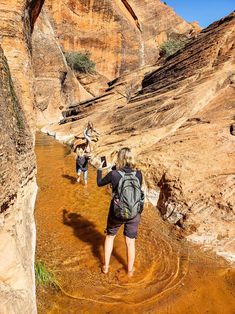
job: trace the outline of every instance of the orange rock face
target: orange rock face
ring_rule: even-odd
[[[13,313],[36,313],[34,266],[35,235],[34,212],[34,206],[37,190],[37,186],[35,178],[36,166],[33,149],[35,122],[33,82],[33,75],[30,52],[31,46],[31,35],[33,24],[37,17],[43,4],[43,0],[30,1],[20,0],[12,1],[0,0],[0,42],[1,46],[0,53],[0,122],[1,159],[0,164],[1,174],[0,179],[1,183],[0,200],[0,257],[1,261],[0,272],[0,312],[4,314]]]
[[[44,0],[28,1],[28,6],[25,7],[25,0],[18,0],[11,4],[6,0],[1,1],[0,24],[1,44],[8,61],[16,91],[17,96],[24,109],[27,114],[27,119],[32,127],[35,125],[35,116],[33,110],[32,102],[34,102],[33,81],[33,74],[31,64],[30,50],[31,48],[31,34],[33,27],[33,21],[35,20],[39,13]],[[14,12],[12,9],[14,6]]]
[[[99,144],[96,148],[96,154],[108,155],[122,146],[131,146],[138,155],[139,164],[145,172],[145,178],[149,187],[155,190],[160,189],[160,196],[157,206],[164,218],[170,222],[185,227],[186,234],[190,240],[212,247],[216,252],[230,260],[234,260],[234,230],[233,226],[235,202],[234,191],[234,181],[235,165],[233,156],[235,140],[233,133],[234,127],[234,112],[235,90],[234,80],[235,70],[235,14],[233,13],[220,21],[214,23],[189,42],[183,50],[168,58],[162,67],[146,75],[142,83],[141,91],[127,103],[127,97],[121,97],[120,88],[124,83],[120,80],[115,82],[107,94],[102,96],[101,100],[90,101],[89,106],[83,105],[71,108],[64,113],[65,121],[76,121],[60,126],[54,126],[53,130],[58,132],[61,137],[72,128],[75,134],[83,131],[81,127],[88,121],[82,117],[89,116],[103,135]],[[135,80],[137,75],[133,72],[128,80]]]
[[[51,25],[46,13],[43,11],[35,24],[32,39],[33,65],[35,77],[34,89],[36,97],[37,117],[37,125],[43,125],[52,122],[58,121],[61,115],[61,110],[65,110],[67,106],[92,97],[82,86],[76,78],[72,70],[68,67],[63,53],[58,43]]]
[[[173,10],[158,0],[151,1],[123,0],[107,1],[93,0],[85,1],[81,0],[53,1],[49,0],[46,4],[47,12],[56,35],[60,43],[65,51],[89,51],[91,54],[91,59],[96,62],[96,70],[109,79],[113,79],[126,71],[136,69],[145,65],[155,63],[159,55],[159,45],[168,38],[169,34],[175,33],[182,34],[193,32],[194,27],[183,20],[175,14]]]
[[[145,66],[146,64],[156,62],[159,55],[159,47],[171,34],[188,34],[195,29],[180,18],[167,6],[160,2],[146,1],[140,2],[124,1],[106,1],[103,6],[98,2],[69,1],[65,2],[48,2],[47,8],[43,12],[34,27],[32,46],[33,56],[33,64],[35,76],[35,89],[37,109],[37,124],[41,126],[59,120],[61,116],[61,110],[65,110],[69,106],[102,94],[107,87],[108,78],[112,78],[128,70]],[[91,51],[91,56],[96,62],[98,72],[94,74],[73,73],[67,64],[62,50],[67,51]]]

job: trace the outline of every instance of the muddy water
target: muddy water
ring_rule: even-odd
[[[147,207],[143,212],[137,245],[136,272],[133,278],[127,278],[125,270],[126,266],[125,249],[121,230],[115,241],[115,246],[111,263],[110,273],[106,275],[101,274],[100,267],[103,256],[102,247],[104,239],[104,231],[110,195],[106,187],[97,189],[96,182],[96,171],[89,167],[89,181],[88,186],[76,183],[75,169],[75,161],[66,148],[51,138],[44,135],[38,134],[36,144],[39,192],[36,207],[37,239],[37,259],[45,262],[55,273],[64,290],[73,297],[69,297],[62,292],[51,289],[38,288],[37,294],[38,310],[40,314],[99,313],[201,313],[234,313],[235,306],[234,299],[234,271],[226,263],[212,255],[205,255],[196,248],[190,246],[182,241],[172,241],[173,235],[161,220],[157,212],[151,207]]]

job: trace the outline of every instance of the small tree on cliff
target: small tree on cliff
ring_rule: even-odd
[[[95,70],[95,62],[94,62],[90,59],[90,55],[92,55],[88,52],[83,53],[79,52],[65,52],[65,57],[67,62],[71,69],[72,69],[78,72],[85,73],[93,73]]]
[[[175,39],[170,39],[164,43],[160,46],[160,53],[162,56],[166,56],[166,57],[170,56],[174,54],[181,49],[186,45],[187,41],[185,38],[179,38]]]

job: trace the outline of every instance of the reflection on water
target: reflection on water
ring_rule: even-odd
[[[59,291],[39,288],[37,292],[38,302],[38,310],[40,314],[97,313],[181,313],[233,313],[234,305],[234,271],[228,268],[224,262],[214,256],[205,256],[196,249],[182,242],[172,240],[166,225],[162,222],[157,212],[150,206],[145,209],[143,213],[137,244],[136,272],[133,278],[129,279],[126,275],[126,266],[125,247],[121,231],[115,240],[115,246],[111,262],[110,273],[106,276],[101,273],[100,268],[103,256],[104,231],[109,203],[110,195],[106,187],[100,189],[96,185],[96,172],[91,166],[89,170],[89,178],[88,187],[76,182],[75,160],[67,148],[46,135],[38,134],[36,144],[39,192],[36,207],[37,239],[37,259],[44,261],[56,274],[64,290],[76,298],[70,298]]]

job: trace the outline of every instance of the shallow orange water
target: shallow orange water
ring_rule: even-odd
[[[62,292],[49,288],[38,288],[37,292],[38,314],[117,313],[207,313],[230,314],[235,313],[235,271],[221,259],[214,255],[204,254],[198,249],[182,241],[173,240],[174,236],[169,230],[167,224],[163,223],[155,209],[149,206],[145,208],[142,217],[137,244],[136,272],[133,278],[129,279],[126,274],[126,263],[124,242],[121,229],[115,241],[115,245],[109,275],[103,275],[100,270],[103,254],[104,229],[106,220],[110,197],[107,187],[101,188],[96,187],[96,172],[91,166],[89,170],[89,179],[88,186],[76,183],[75,164],[74,157],[68,154],[67,148],[46,135],[38,134],[36,142],[36,156],[37,154],[39,192],[36,205],[37,243],[37,260],[43,261],[55,272],[56,276],[64,290],[74,298],[69,297]]]

